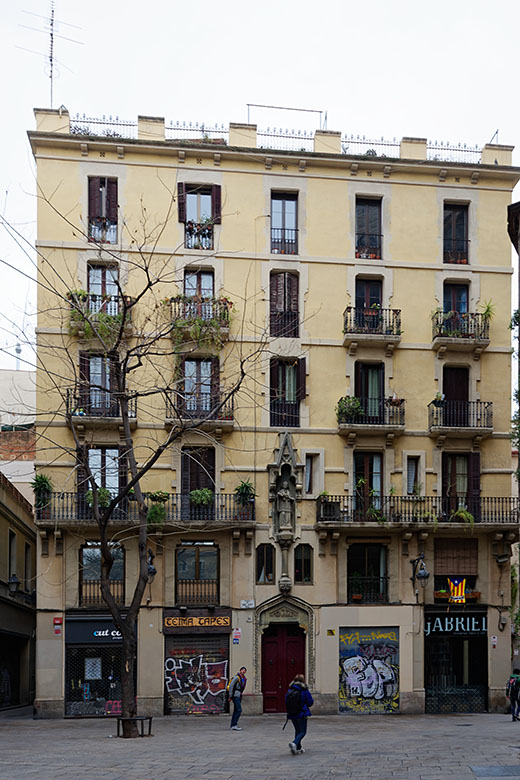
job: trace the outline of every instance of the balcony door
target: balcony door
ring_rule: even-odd
[[[446,403],[444,409],[444,425],[452,427],[467,427],[468,423],[469,374],[469,369],[466,367],[452,366],[444,366],[443,373],[443,391]]]
[[[360,602],[367,603],[388,602],[387,553],[387,546],[379,544],[351,544],[348,549],[347,560],[348,602],[353,603]]]
[[[200,318],[206,321],[212,319],[213,315],[214,281],[214,275],[212,270],[186,270],[184,278],[184,293],[186,297],[194,300],[186,301],[185,308],[185,314],[186,318]]]
[[[369,279],[356,279],[355,309],[356,325],[369,332],[373,331],[377,333],[380,329],[381,317],[380,311],[382,299],[382,285],[381,280]]]
[[[190,495],[193,490],[209,489],[214,497],[215,489],[215,450],[211,447],[183,447],[181,454],[181,513],[184,519],[199,520],[211,520],[214,516],[214,500],[213,496],[206,504],[195,500]]]
[[[480,453],[465,453],[461,454],[445,452],[442,457],[442,481],[443,513],[448,517],[459,508],[468,509],[476,520],[479,516],[480,478]]]
[[[355,490],[354,497],[356,513],[360,513],[363,517],[369,508],[379,509],[381,506],[383,471],[382,453],[356,451],[354,455],[354,478]]]
[[[358,361],[355,365],[355,396],[360,399],[363,409],[363,422],[367,424],[380,424],[384,422],[384,363],[363,363]]]
[[[114,363],[110,355],[93,354],[80,352],[80,393],[79,406],[88,415],[103,417],[116,417],[119,411],[118,402],[113,392],[115,388],[114,373]]]
[[[88,265],[88,280],[89,308],[90,312],[95,313],[102,311],[110,315],[117,315],[119,312],[119,300],[118,271],[117,267],[106,266]]]

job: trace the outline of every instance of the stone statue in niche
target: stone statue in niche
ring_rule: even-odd
[[[295,525],[295,504],[296,502],[294,481],[291,477],[289,467],[283,466],[282,471],[277,481],[275,503],[276,524],[275,526],[277,531],[294,531]]]

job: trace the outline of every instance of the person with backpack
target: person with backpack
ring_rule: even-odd
[[[298,674],[291,683],[287,692],[285,699],[287,715],[287,719],[292,721],[295,731],[294,741],[289,742],[289,747],[293,755],[305,753],[301,743],[307,732],[307,720],[311,715],[310,708],[314,703],[313,698],[305,682],[305,678],[302,674]]]
[[[230,727],[232,730],[239,731],[243,729],[238,726],[238,721],[242,712],[242,707],[241,703],[242,695],[247,683],[246,674],[247,669],[245,667],[241,667],[237,675],[234,676],[229,683],[228,690],[229,701],[232,701],[234,706]]]
[[[510,700],[512,721],[516,721],[520,720],[519,714],[520,712],[520,669],[514,667],[513,672],[508,681],[506,687],[506,695]]]

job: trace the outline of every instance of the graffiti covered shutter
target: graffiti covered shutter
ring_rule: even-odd
[[[229,675],[229,634],[217,634],[206,636],[199,634],[165,635],[165,680],[167,712],[200,713],[205,712],[212,713],[224,711],[225,693]]]

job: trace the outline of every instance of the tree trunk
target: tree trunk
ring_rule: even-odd
[[[123,633],[122,648],[121,686],[122,694],[122,718],[134,718],[137,714],[137,708],[135,690],[135,672],[136,642],[134,626],[126,626]],[[137,725],[135,721],[123,721],[123,738],[133,738],[138,736],[137,729]]]

